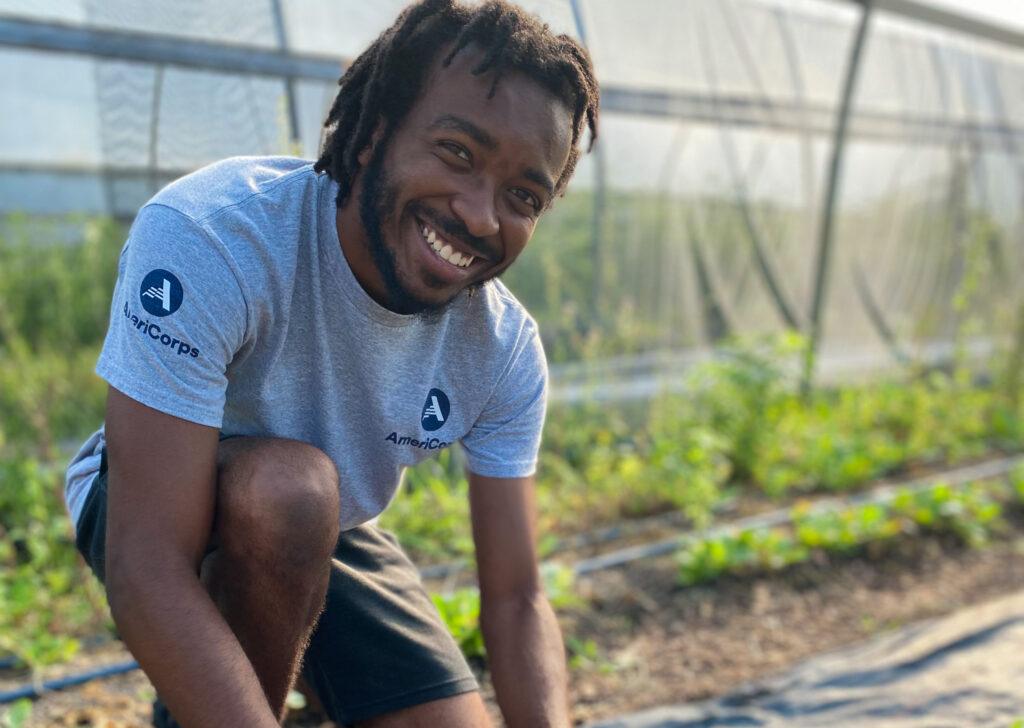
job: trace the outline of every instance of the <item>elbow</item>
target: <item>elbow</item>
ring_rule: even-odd
[[[138,605],[141,596],[139,590],[143,583],[140,565],[136,563],[137,559],[122,556],[108,560],[105,565],[104,583],[108,604],[115,624],[121,625],[125,617],[131,613],[132,605]]]
[[[181,594],[181,583],[175,584],[176,574],[198,580],[198,575],[185,563],[176,563],[172,560],[155,558],[141,550],[125,548],[114,550],[108,548],[104,582],[108,604],[115,624],[120,626],[151,604],[158,605],[162,600],[161,594]]]
[[[481,627],[485,632],[493,624],[498,624],[518,621],[541,612],[550,610],[550,605],[544,591],[538,585],[499,595],[489,595],[485,592],[481,596],[481,608],[480,617]]]

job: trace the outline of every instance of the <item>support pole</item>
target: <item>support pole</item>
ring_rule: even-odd
[[[155,67],[154,80],[150,110],[149,138],[147,162],[149,177],[150,194],[155,195],[159,189],[159,166],[158,152],[162,91],[165,69],[164,64],[160,64]]]
[[[833,140],[832,152],[821,219],[818,241],[817,262],[815,270],[814,292],[810,314],[810,335],[805,354],[802,388],[805,395],[809,394],[812,385],[815,361],[822,334],[822,319],[829,267],[834,238],[834,215],[852,103],[873,8],[873,0],[864,0],[862,13],[850,53]]]
[[[289,144],[293,147],[299,146],[300,141],[298,115],[295,90],[295,77],[290,75],[284,78],[289,129]],[[282,54],[286,54],[288,50],[288,45],[281,0],[273,0],[272,9],[277,41]],[[302,154],[300,149],[289,149],[290,154]]]
[[[590,320],[588,328],[592,328],[595,324],[600,325],[602,316],[601,307],[603,280],[602,254],[607,200],[606,173],[606,161],[602,145],[599,140],[593,147],[595,173],[591,230],[591,262],[592,272],[590,304]],[[588,47],[586,29],[579,0],[571,0],[571,7],[578,36],[584,47]]]

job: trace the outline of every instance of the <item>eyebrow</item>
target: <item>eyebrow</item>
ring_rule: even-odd
[[[430,129],[444,128],[459,131],[465,134],[482,146],[490,150],[495,150],[498,146],[498,142],[493,136],[475,124],[464,118],[448,114],[439,117],[430,125]]]
[[[527,168],[523,173],[524,177],[545,189],[550,198],[554,196],[554,183],[547,175],[540,171],[533,168]]]
[[[498,148],[499,144],[493,136],[477,125],[465,118],[449,114],[445,114],[439,117],[430,125],[429,129],[436,129],[440,128],[456,130],[465,134],[482,146],[492,151]],[[527,168],[523,173],[524,177],[543,188],[549,196],[553,196],[555,188],[553,180],[546,174],[534,168]]]

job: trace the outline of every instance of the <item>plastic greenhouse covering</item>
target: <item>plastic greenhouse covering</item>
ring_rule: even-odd
[[[520,3],[558,30],[584,40],[594,59],[603,95],[601,138],[507,280],[541,324],[549,357],[567,383],[579,374],[575,360],[611,379],[628,372],[668,372],[730,335],[796,330],[820,339],[822,361],[835,371],[937,356],[958,342],[983,349],[1012,335],[1015,284],[1023,267],[1021,203],[1024,192],[1024,55],[1020,46],[855,3],[835,0],[538,0]],[[163,184],[205,164],[231,155],[293,154],[316,158],[325,114],[343,65],[390,23],[404,3],[307,0],[132,2],[128,0],[0,0],[0,213],[59,220],[69,215],[109,215],[127,219]],[[843,119],[845,88],[849,87],[849,116]]]

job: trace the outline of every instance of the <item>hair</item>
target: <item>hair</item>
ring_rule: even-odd
[[[470,44],[482,51],[483,57],[471,71],[474,75],[494,74],[489,99],[506,72],[522,73],[564,102],[573,115],[570,154],[555,187],[560,194],[571,177],[580,155],[579,141],[585,123],[590,133],[589,150],[596,140],[599,110],[599,89],[588,52],[574,39],[566,34],[555,35],[538,18],[504,0],[493,0],[470,8],[452,0],[424,0],[405,9],[395,22],[355,59],[339,80],[340,88],[324,125],[327,131],[321,154],[313,169],[326,172],[339,186],[337,205],[343,205],[351,193],[353,181],[360,168],[359,153],[370,145],[379,123],[383,123],[383,139],[385,143],[420,96],[428,72],[441,48],[452,46],[442,63],[445,67]]]

